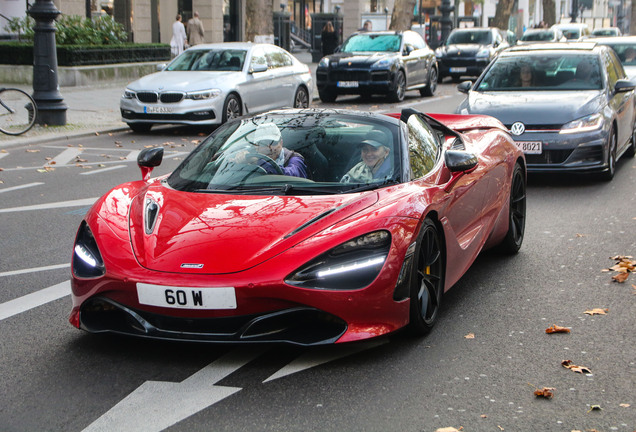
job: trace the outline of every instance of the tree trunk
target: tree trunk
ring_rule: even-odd
[[[495,16],[493,20],[492,26],[505,30],[507,30],[509,23],[509,19],[512,14],[515,4],[515,0],[499,0],[496,6]]]
[[[557,23],[556,20],[556,15],[555,4],[554,0],[542,0],[543,12],[543,20],[546,25],[551,26]]]
[[[636,6],[634,0],[632,0],[631,16],[630,27],[630,34],[632,35],[636,35]]]
[[[254,37],[257,35],[268,35],[273,34],[273,15],[272,0],[246,0],[245,5],[246,9],[245,18],[246,16],[245,31],[246,41],[254,41]]]
[[[414,8],[416,4],[417,0],[396,0],[394,6],[391,18],[391,22],[388,30],[409,30],[412,24]]]

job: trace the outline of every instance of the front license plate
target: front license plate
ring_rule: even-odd
[[[159,107],[148,106],[144,106],[144,112],[147,113],[151,114],[158,113],[172,113],[174,109],[167,107],[163,107],[159,106]]]
[[[187,309],[215,310],[222,309],[236,309],[237,305],[236,300],[235,289],[231,287],[199,288],[168,286],[141,283],[137,283],[137,287],[138,299],[140,304],[170,308]]]
[[[338,87],[343,88],[355,88],[359,87],[359,85],[358,81],[339,81],[337,84]]]
[[[542,142],[526,141],[516,141],[516,145],[526,154],[541,154],[542,152]]]
[[[468,71],[466,67],[451,67],[450,70],[451,73],[460,73]]]

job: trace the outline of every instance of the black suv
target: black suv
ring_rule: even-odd
[[[321,58],[316,73],[317,85],[321,102],[333,102],[340,94],[357,94],[365,96],[376,94],[386,95],[393,101],[402,101],[407,90],[419,90],[422,96],[432,96],[437,88],[438,72],[435,54],[418,33],[411,31],[354,32],[344,43],[338,53]]]
[[[452,31],[443,46],[437,48],[435,52],[440,70],[439,76],[441,81],[445,76],[451,76],[455,82],[459,82],[462,76],[478,77],[494,57],[511,45],[506,34],[497,28],[460,28]]]

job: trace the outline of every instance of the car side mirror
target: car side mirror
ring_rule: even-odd
[[[446,167],[452,172],[464,172],[469,171],[475,168],[478,164],[478,160],[476,156],[472,153],[466,151],[458,150],[447,150],[444,155]]]
[[[622,79],[617,81],[615,85],[614,90],[616,93],[627,92],[634,90],[636,88],[636,84],[632,81],[626,79]]]
[[[256,64],[251,67],[249,71],[250,74],[264,72],[268,70],[268,66],[266,65],[260,64]]]
[[[404,55],[408,56],[409,55],[414,51],[414,47],[409,45],[408,45],[404,47]]]
[[[472,87],[473,84],[472,81],[463,81],[463,82],[457,85],[457,89],[459,92],[467,94]]]
[[[167,66],[166,62],[161,64],[157,64],[156,67],[157,71],[160,72],[164,70]]]
[[[155,167],[160,165],[162,161],[164,153],[164,147],[154,147],[142,150],[139,154],[137,158],[137,163],[142,173],[142,177],[144,181],[148,180],[153,169]]]

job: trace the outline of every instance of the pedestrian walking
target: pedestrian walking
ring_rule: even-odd
[[[322,56],[333,54],[338,44],[338,36],[331,21],[328,21],[323,28],[321,32]]]
[[[171,49],[171,53],[172,57],[176,57],[184,51],[186,43],[187,38],[185,28],[182,22],[182,17],[179,13],[176,17],[176,21],[173,23],[172,30],[173,35],[170,43]]]
[[[192,18],[188,21],[187,26],[188,44],[192,46],[203,43],[204,41],[204,30],[203,25],[199,17],[199,12],[195,11]]]

